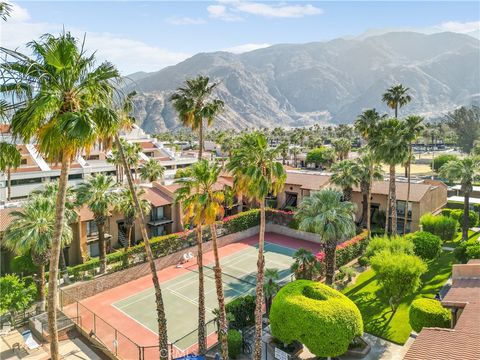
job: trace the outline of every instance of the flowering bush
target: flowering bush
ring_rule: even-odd
[[[336,246],[336,267],[338,268],[344,265],[363,254],[368,244],[368,235],[366,231]],[[319,262],[324,262],[325,258],[325,254],[323,251],[316,254],[316,257]]]

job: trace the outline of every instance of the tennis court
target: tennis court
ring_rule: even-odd
[[[183,266],[190,271],[179,276],[162,283],[162,289],[166,314],[168,320],[167,325],[169,340],[178,350],[185,350],[194,345],[197,341],[198,307],[198,274],[194,260]],[[224,284],[224,291],[227,303],[236,297],[248,294],[254,294],[256,279],[256,267],[258,247],[250,246],[235,253],[221,258],[222,272],[222,277]],[[158,328],[155,303],[154,288],[149,288],[113,303],[112,306],[143,326],[156,333]],[[277,244],[266,242],[265,251],[266,268],[274,268],[279,271],[281,281],[289,281],[291,277],[290,267],[293,261],[292,255],[296,250]],[[209,262],[204,266],[206,307],[207,334],[215,333],[214,317],[212,310],[218,307],[218,303],[214,282],[213,263]]]

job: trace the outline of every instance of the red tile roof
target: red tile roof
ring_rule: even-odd
[[[150,202],[152,206],[157,207],[162,206],[169,205],[173,203],[173,199],[168,196],[164,193],[158,189],[154,187],[144,187],[145,193],[142,197]]]

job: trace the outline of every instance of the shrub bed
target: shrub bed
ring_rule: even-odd
[[[438,236],[444,241],[449,241],[454,239],[457,233],[458,227],[458,222],[454,218],[442,215],[435,216],[429,213],[427,213],[420,218],[420,222],[423,231],[426,231]]]
[[[413,301],[409,311],[409,321],[412,328],[417,333],[421,331],[423,327],[432,327],[449,328],[451,323],[451,313],[442,306],[440,302],[434,299],[422,298]]]

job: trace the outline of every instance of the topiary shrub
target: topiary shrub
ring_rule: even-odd
[[[442,249],[442,241],[439,236],[430,233],[425,231],[417,231],[417,232],[407,235],[407,238],[413,242],[415,254],[424,260],[429,260],[434,259],[439,256]]]
[[[227,338],[228,348],[229,358],[236,359],[240,353],[241,352],[242,344],[243,338],[242,340],[242,335],[239,331],[234,329],[230,329],[227,333]]]
[[[440,215],[435,216],[429,213],[427,213],[420,218],[420,223],[423,231],[426,231],[438,236],[445,241],[453,240],[456,236],[458,229],[458,222],[452,217]]]
[[[301,342],[314,354],[319,357],[339,356],[347,351],[349,345],[354,338],[363,334],[363,322],[360,312],[355,304],[343,294],[319,282],[307,280],[297,280],[286,285],[278,292],[273,301],[270,313],[270,322],[272,335],[285,344],[289,344],[295,341]]]
[[[417,333],[421,331],[423,327],[432,327],[449,328],[451,324],[451,315],[450,311],[444,308],[438,300],[425,298],[421,298],[413,301],[409,311],[409,321],[412,328]]]

